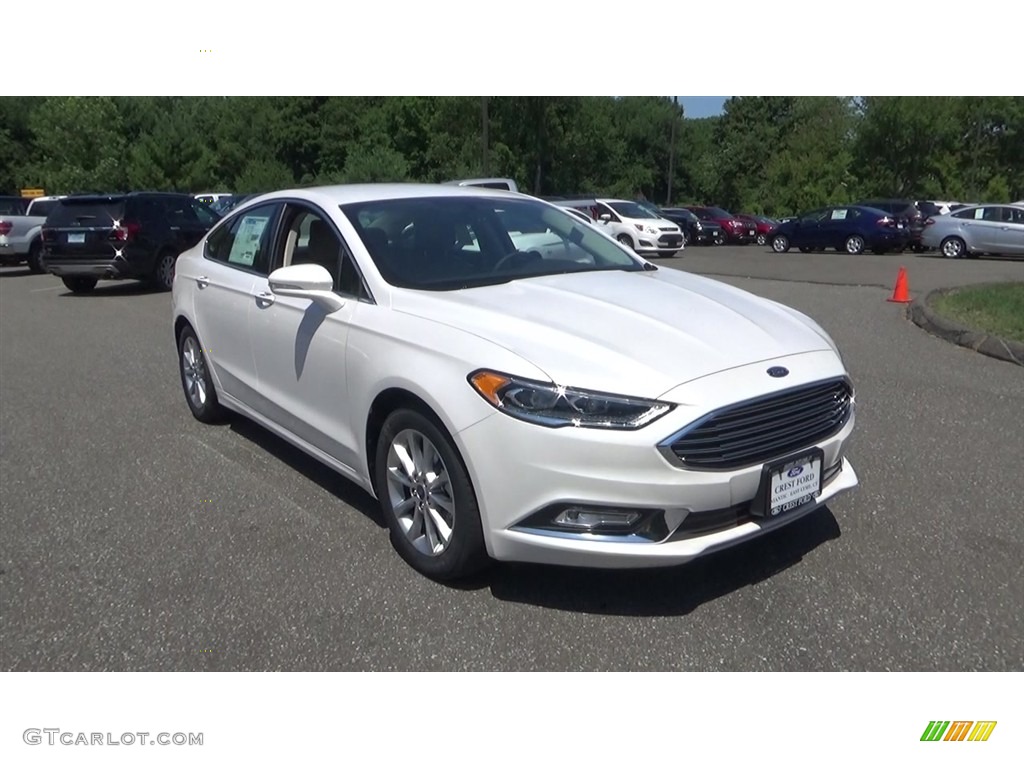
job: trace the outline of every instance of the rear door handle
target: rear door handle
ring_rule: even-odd
[[[195,279],[200,289],[208,287],[209,283],[209,278],[206,276],[200,276]]]
[[[261,292],[255,296],[256,302],[262,307],[266,307],[271,305],[275,302],[276,298],[273,293],[265,292]]]

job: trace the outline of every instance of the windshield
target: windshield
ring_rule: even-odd
[[[643,271],[643,265],[612,240],[564,211],[540,201],[481,197],[430,197],[355,203],[341,206],[385,280],[396,286],[430,290],[451,290],[488,285],[553,274],[607,270]]]
[[[716,207],[712,207],[707,209],[711,214],[714,218],[723,219],[729,219],[734,218],[731,213],[723,209]]]
[[[619,215],[624,218],[635,219],[641,219],[658,218],[658,214],[653,214],[637,203],[622,201],[616,202],[608,202],[607,205]]]

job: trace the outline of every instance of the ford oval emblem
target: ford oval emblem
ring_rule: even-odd
[[[775,366],[777,367],[772,367],[767,370],[768,375],[775,378],[779,378],[787,376],[789,374],[789,370],[787,368],[779,366]]]
[[[787,477],[794,478],[802,474],[804,468],[801,466],[797,466],[792,468],[787,472]]]

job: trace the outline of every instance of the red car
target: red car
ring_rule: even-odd
[[[769,234],[777,227],[779,223],[765,216],[748,214],[738,214],[736,218],[748,224],[754,225],[756,234],[756,241],[758,245],[763,245],[767,244]]]
[[[702,207],[689,207],[699,218],[714,221],[720,225],[725,236],[727,243],[747,244],[756,241],[757,232],[753,223],[744,221],[725,210],[714,206],[704,206]]]

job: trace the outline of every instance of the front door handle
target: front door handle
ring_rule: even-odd
[[[262,307],[267,307],[275,303],[276,297],[273,293],[265,292],[261,292],[255,296],[256,303]]]
[[[209,278],[206,276],[200,276],[195,279],[200,289],[203,289],[209,286]]]

